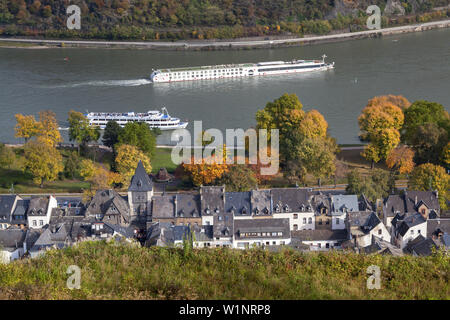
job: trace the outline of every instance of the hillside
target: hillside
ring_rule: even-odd
[[[84,242],[75,247],[63,250],[53,250],[40,259],[16,261],[8,265],[0,265],[0,299],[450,299],[449,278],[450,265],[449,257],[438,255],[424,258],[408,257],[395,258],[391,256],[375,255],[370,256],[339,252],[317,253],[302,253],[286,250],[276,253],[253,249],[244,251],[225,249],[214,249],[190,250],[153,247],[149,249],[116,243],[96,242]],[[366,270],[369,265],[378,265],[381,269],[381,290],[366,290],[367,275]],[[81,290],[66,289],[67,267],[74,264],[81,268]]]
[[[441,8],[449,5],[449,0],[373,0],[290,0],[282,1],[260,0],[93,0],[56,1],[52,0],[0,0],[0,36],[36,36],[50,38],[75,38],[121,40],[133,39],[138,40],[216,39],[252,37],[282,36],[312,34],[325,34],[335,31],[356,31],[365,29],[367,17],[365,11],[368,6],[374,4],[378,5],[384,14],[382,21],[384,27],[443,19],[450,16],[450,10]],[[81,7],[81,30],[67,30],[66,25],[66,8],[73,3]]]

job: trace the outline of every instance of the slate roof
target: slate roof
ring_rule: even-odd
[[[86,210],[86,215],[88,216],[103,215],[107,213],[108,209],[110,209],[112,204],[116,207],[120,214],[126,217],[129,216],[129,209],[128,202],[114,190],[110,189],[108,190],[101,190],[97,191],[93,198],[89,203]],[[108,212],[108,214],[112,214],[112,212]]]
[[[397,232],[402,236],[404,236],[410,228],[425,222],[427,221],[418,213],[415,213],[404,218],[403,220],[399,221]]]
[[[1,246],[3,250],[13,251],[18,248],[22,248],[26,236],[26,232],[24,230],[18,229],[8,229],[4,230],[0,230],[0,246]]]
[[[375,205],[363,194],[359,197],[358,201],[359,207],[359,211],[375,211]]]
[[[442,218],[438,219],[432,219],[427,220],[427,235],[428,237],[437,236],[438,233],[441,232],[444,234],[450,235],[450,219],[448,218]]]
[[[225,212],[232,213],[236,216],[251,216],[251,202],[250,200],[251,196],[251,192],[226,192],[225,195],[226,195],[225,208]]]
[[[406,208],[406,212],[415,212],[420,204],[420,202],[424,203],[429,209],[433,209],[439,211],[440,207],[436,191],[413,191],[409,190],[404,193]]]
[[[371,245],[368,246],[361,249],[362,252],[369,254],[389,254],[395,256],[403,256],[403,251],[390,243],[379,238],[374,236],[372,236],[372,241]]]
[[[196,194],[177,194],[176,197],[176,216],[179,217],[200,217],[200,195]]]
[[[252,190],[251,193],[251,206],[252,214],[255,215],[271,215],[272,213],[272,203],[271,190]]]
[[[193,232],[195,236],[196,241],[212,241],[213,239],[213,226],[211,225],[207,225],[197,226],[195,225],[191,227],[191,232]]]
[[[405,246],[404,251],[406,253],[412,254],[414,253],[420,256],[428,256],[432,254],[432,248],[437,248],[437,247],[433,240],[429,239],[425,239],[422,235],[418,235],[414,240],[409,241],[407,245]]]
[[[399,195],[390,195],[385,199],[384,203],[384,207],[383,210],[386,217],[394,217],[398,213],[402,213],[402,214],[406,212],[406,207],[405,202],[403,196]]]
[[[259,232],[282,232],[282,236],[271,236],[271,238],[290,238],[290,230],[289,219],[285,218],[268,218],[266,219],[239,219],[234,221],[234,225],[235,235],[237,239],[250,239],[247,237],[244,238],[239,235],[247,232],[261,233]]]
[[[358,199],[357,195],[344,195],[340,194],[342,195],[332,195],[331,198],[331,210],[332,214],[341,214],[345,212],[352,212],[359,211],[359,206]]]
[[[355,229],[365,234],[369,233],[372,229],[376,227],[381,221],[376,213],[372,212],[362,211],[357,212],[348,212],[348,223],[351,229]]]
[[[291,237],[299,240],[306,241],[344,241],[348,239],[348,233],[346,229],[339,230],[335,230],[324,229],[320,230],[299,230],[291,232]]]
[[[153,196],[152,203],[152,218],[174,218],[175,216],[175,203],[176,195],[163,195],[159,196]]]
[[[135,236],[135,232],[134,234],[135,229],[132,227],[124,227],[114,224],[105,222],[104,225],[110,228],[115,232],[127,238],[134,238]]]
[[[301,188],[276,188],[271,190],[273,205],[273,212],[276,213],[287,212],[291,212],[312,211],[312,206],[309,200],[309,189]]]
[[[27,214],[27,216],[44,216],[46,215],[49,204],[49,202],[50,196],[41,197],[43,196],[39,197],[32,197],[30,200],[28,209]]]
[[[16,207],[12,215],[12,222],[15,224],[26,224],[27,222],[26,214],[28,210],[29,206],[30,200],[18,200],[16,206]],[[19,217],[23,217],[20,220]]]
[[[128,191],[135,192],[145,192],[152,191],[153,189],[153,183],[151,179],[147,173],[141,161],[140,160],[135,171],[135,173],[131,180],[130,187],[129,185]]]
[[[329,215],[331,212],[331,193],[325,194],[319,191],[315,191],[317,192],[312,192],[310,198],[312,204],[315,212],[317,213],[315,214],[320,214],[322,208],[326,208]]]
[[[200,189],[201,214],[202,215],[208,215],[219,214],[224,213],[225,191],[225,186],[202,186]]]
[[[13,209],[17,196],[15,195],[0,195],[0,223],[10,223],[11,221],[11,216]]]

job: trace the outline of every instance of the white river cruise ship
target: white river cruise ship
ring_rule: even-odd
[[[124,113],[120,113],[90,112],[85,115],[89,121],[90,125],[98,126],[101,129],[105,129],[106,125],[108,121],[115,121],[122,127],[131,122],[145,122],[151,128],[158,128],[161,130],[165,130],[182,129],[187,127],[188,122],[181,122],[179,118],[170,117],[166,108],[162,108],[161,112],[156,110],[143,113],[128,112]]]
[[[173,82],[182,81],[203,80],[227,78],[261,76],[287,74],[326,70],[334,68],[334,62],[330,63],[325,62],[326,55],[322,55],[322,60],[294,60],[286,62],[282,61],[277,61],[253,63],[222,65],[193,67],[162,69],[154,70],[150,76],[150,80],[155,83],[160,82]]]

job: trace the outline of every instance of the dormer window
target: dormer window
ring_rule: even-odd
[[[248,213],[247,212],[246,208],[245,207],[243,208],[242,209],[241,213],[244,214]]]
[[[269,213],[269,211],[266,206],[263,210],[264,213],[267,214]]]
[[[255,208],[255,214],[259,214],[259,209],[257,208]]]
[[[219,209],[217,207],[215,210],[215,213],[219,214],[217,213],[219,213]]]

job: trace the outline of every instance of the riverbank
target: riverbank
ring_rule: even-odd
[[[6,47],[10,48],[14,47],[35,49],[37,48],[71,47],[94,48],[118,48],[127,49],[134,48],[139,49],[162,50],[218,50],[241,49],[270,48],[279,47],[308,45],[370,38],[375,38],[414,32],[419,32],[436,29],[450,27],[450,19],[445,20],[395,27],[373,30],[335,34],[322,36],[312,36],[300,38],[293,38],[270,40],[250,40],[218,41],[177,41],[173,42],[151,41],[143,41],[139,42],[129,41],[98,41],[76,40],[54,40],[32,39],[10,38],[0,38],[0,47]]]

